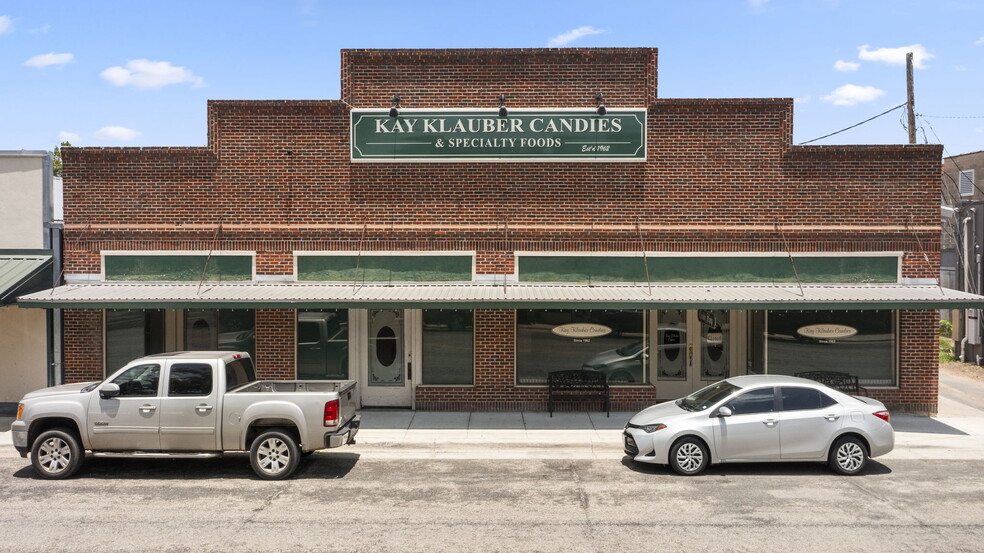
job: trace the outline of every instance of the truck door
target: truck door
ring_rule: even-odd
[[[110,381],[120,386],[119,396],[107,399],[101,398],[97,392],[89,402],[87,418],[90,441],[93,450],[116,450],[121,451],[144,450],[156,450],[160,448],[159,431],[160,414],[159,409],[161,401],[160,390],[161,364],[142,364],[126,369]]]
[[[161,400],[160,432],[162,449],[172,451],[215,451],[219,449],[217,441],[217,421],[219,392],[217,379],[215,375],[215,362],[189,362],[181,360],[174,360],[167,363],[167,376],[165,393]]]

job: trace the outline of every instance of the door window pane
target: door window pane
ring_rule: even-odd
[[[697,316],[700,323],[701,345],[700,343],[701,359],[700,371],[702,380],[718,380],[728,378],[730,370],[730,310],[697,310]]]
[[[111,381],[120,387],[120,392],[119,397],[153,397],[158,395],[158,391],[160,371],[160,366],[156,364],[149,364],[132,367]]]
[[[106,373],[112,373],[135,359],[164,351],[164,310],[106,310]]]
[[[821,395],[818,390],[806,388],[781,387],[782,411],[807,410],[820,409],[822,406]]]
[[[734,415],[739,415],[771,412],[775,412],[775,399],[774,388],[765,388],[763,389],[753,390],[740,395],[726,404]]]
[[[517,310],[516,362],[517,384],[547,384],[547,372],[581,369],[602,372],[612,384],[639,384],[647,382],[648,343],[646,337],[645,312],[641,310]]]
[[[226,380],[226,390],[232,389],[244,384],[256,380],[254,368],[251,360],[246,358],[242,358],[226,364],[225,368]]]
[[[895,319],[893,311],[881,310],[860,311],[768,311],[767,354],[768,372],[772,374],[794,375],[805,371],[835,371],[857,376],[861,386],[893,386],[897,384],[895,365],[896,349]]]
[[[369,386],[404,386],[403,314],[402,310],[369,310]]]
[[[211,394],[213,369],[209,364],[189,364],[175,364],[170,367],[168,383],[168,396],[172,397],[179,396],[207,396]]]
[[[444,310],[422,310],[422,371],[421,378],[423,384],[464,385],[473,384],[473,314],[471,310],[448,309]]]
[[[349,351],[348,332],[348,309],[334,309],[332,310],[303,310],[298,312],[297,379],[316,380],[344,379],[348,378]]]
[[[658,380],[687,380],[687,310],[666,310],[657,312],[657,320],[658,328],[656,333],[657,349],[657,356],[656,363]]]

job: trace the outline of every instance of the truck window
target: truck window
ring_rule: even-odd
[[[226,381],[226,391],[255,380],[255,374],[251,360],[243,358],[227,363],[225,367]]]
[[[173,364],[170,369],[168,388],[168,397],[185,396],[206,396],[211,394],[213,385],[213,369],[211,365],[198,363],[187,363],[183,364]]]
[[[148,365],[141,365],[130,368],[114,379],[112,383],[117,384],[120,388],[120,393],[118,397],[158,396],[160,370],[160,366],[156,364],[150,364]]]

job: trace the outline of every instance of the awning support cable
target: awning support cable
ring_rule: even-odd
[[[639,242],[642,253],[646,278],[648,289],[648,295],[652,297],[652,286],[648,264],[648,260],[647,256],[639,219],[637,217],[636,224],[637,230],[639,237]]]
[[[368,222],[365,218],[358,245],[355,272],[353,276],[353,291],[357,291],[359,282],[359,272],[361,261],[361,257]],[[363,274],[363,285],[365,280]]]
[[[781,228],[778,218],[775,218],[775,228],[777,232],[782,240],[790,263],[793,271],[793,273],[799,287],[801,296],[806,296],[796,268],[794,260],[790,250],[788,242]]]
[[[926,254],[920,239],[914,229],[911,229],[910,224],[912,217],[909,215],[909,221],[906,221],[906,227],[915,239],[919,250],[917,253],[922,256],[923,259],[930,271],[934,273],[935,282],[940,290],[941,296],[945,296],[945,292],[942,287],[939,275],[939,271],[933,271],[933,267]]]
[[[53,296],[55,290],[58,286],[64,276],[67,265],[62,258],[61,268],[57,277],[52,286],[49,296]],[[82,240],[91,228],[92,220],[91,216],[86,219],[85,226],[75,241],[75,249],[77,249]]]
[[[218,225],[215,233],[213,236],[212,242],[201,274],[196,293],[196,295],[200,295],[202,285],[206,277],[209,264],[218,239],[221,234],[223,217],[221,214],[218,219]]]

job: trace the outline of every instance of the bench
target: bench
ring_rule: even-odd
[[[857,376],[835,371],[808,371],[796,373],[795,376],[815,381],[842,392],[852,395],[861,395],[864,390],[859,384],[859,380]]]
[[[606,375],[600,372],[583,370],[566,370],[548,373],[548,408],[552,417],[555,401],[604,400],[604,405],[606,416],[610,417],[610,390],[607,380]]]

